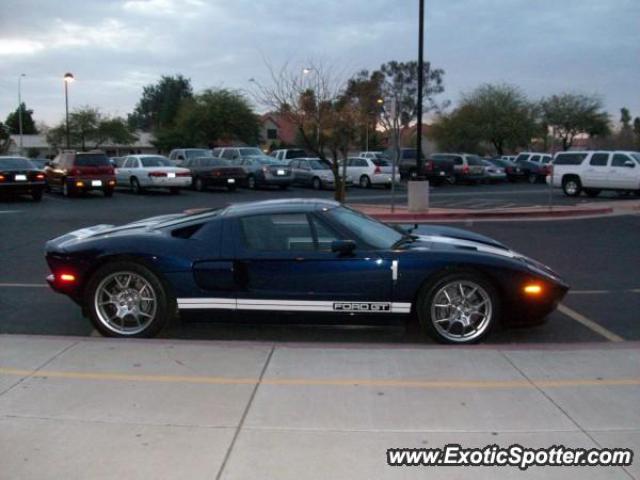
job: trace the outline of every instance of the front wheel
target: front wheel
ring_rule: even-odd
[[[247,177],[247,187],[252,190],[255,190],[256,188],[256,181],[254,176],[253,175],[249,175],[251,176]]]
[[[426,333],[440,343],[465,344],[476,343],[487,336],[499,318],[499,300],[495,288],[483,277],[472,272],[462,272],[446,275],[422,290],[418,298],[416,307],[419,321],[421,326]]]
[[[169,324],[175,314],[175,300],[168,294],[160,280],[151,270],[137,263],[124,261],[105,265],[92,276],[87,285],[85,296],[85,305],[94,326],[103,336],[120,337],[153,337]]]
[[[133,177],[130,181],[131,187],[132,192],[136,194],[142,194],[143,190],[137,178]]]
[[[321,190],[322,188],[322,183],[320,179],[321,178],[315,177],[312,182],[312,186],[314,190]]]

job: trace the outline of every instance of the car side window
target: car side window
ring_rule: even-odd
[[[533,155],[529,160],[533,162],[539,162],[540,160],[540,155]]]
[[[315,245],[311,228],[307,215],[303,213],[290,213],[288,214],[271,214],[247,216],[239,219],[242,241],[246,250],[260,252],[295,251],[315,251]]]
[[[588,163],[592,166],[606,166],[608,162],[609,154],[607,153],[595,153],[591,158],[590,162]]]
[[[625,155],[621,154],[614,154],[611,166],[614,167],[624,167],[626,162],[632,161],[631,160],[631,159]]]
[[[455,157],[454,160],[454,164],[457,165],[462,165],[463,163],[463,159],[460,157]]]
[[[320,251],[330,252],[332,242],[336,240],[342,239],[340,235],[327,225],[316,217],[312,215],[311,220],[317,240],[317,249]]]
[[[124,162],[123,164],[123,168],[131,168],[131,157],[127,157]]]
[[[235,158],[234,152],[230,149],[224,149],[221,156],[222,158],[231,160],[231,159]]]

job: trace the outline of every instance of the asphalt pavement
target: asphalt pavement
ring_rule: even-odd
[[[545,325],[533,328],[498,331],[488,340],[495,343],[530,342],[535,343],[628,340],[639,339],[640,285],[637,275],[637,246],[640,239],[640,215],[627,215],[588,219],[462,223],[458,226],[495,237],[521,252],[546,263],[557,271],[571,284],[573,289],[564,302],[565,310],[553,313]],[[67,199],[55,194],[45,196],[40,204],[25,199],[0,202],[0,333],[75,335],[90,335],[93,329],[70,300],[49,290],[43,282],[48,272],[43,256],[43,244],[49,239],[75,229],[102,223],[119,224],[155,215],[182,211],[189,208],[216,207],[234,202],[293,197],[332,197],[332,192],[293,188],[288,191],[270,190],[226,192],[214,190],[202,193],[186,191],[176,196],[160,191],[138,196],[120,190],[111,200],[94,193],[81,198]],[[263,325],[236,325],[187,322],[167,334],[174,338],[284,341],[410,343],[418,341],[399,327],[384,328]],[[544,205],[549,193],[545,185],[508,184],[504,185],[448,186],[432,189],[432,205],[454,208],[505,208],[509,205]],[[349,190],[349,201],[356,203],[388,203],[391,193],[383,189],[365,190],[354,188]],[[552,197],[554,202],[579,203],[586,199],[569,199],[556,191]],[[397,195],[398,202],[407,202],[401,190]]]

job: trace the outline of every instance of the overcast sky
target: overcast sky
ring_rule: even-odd
[[[96,105],[106,113],[124,115],[132,110],[144,85],[156,81],[161,74],[182,74],[191,79],[195,90],[211,87],[247,88],[250,76],[266,82],[265,58],[277,66],[287,60],[302,66],[309,59],[334,65],[346,72],[377,68],[388,60],[409,60],[417,57],[417,0],[20,0],[0,0],[0,120],[16,107],[18,75],[27,74],[22,83],[23,100],[35,111],[35,119],[54,124],[64,115],[63,73],[72,71],[77,80],[70,88],[70,106]],[[425,55],[432,64],[445,70],[443,99],[457,100],[460,94],[486,82],[505,82],[518,85],[533,99],[565,90],[599,94],[617,122],[621,106],[628,106],[634,116],[640,116],[640,0],[426,0]]]

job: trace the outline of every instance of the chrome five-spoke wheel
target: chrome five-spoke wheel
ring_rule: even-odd
[[[94,307],[97,318],[104,327],[114,333],[121,336],[130,336],[138,334],[146,330],[155,319],[158,307],[157,294],[151,284],[143,275],[130,271],[118,271],[105,276],[97,286],[94,296]]]
[[[457,280],[448,283],[441,287],[432,298],[430,317],[435,330],[443,337],[452,342],[468,342],[482,335],[490,324],[492,317],[492,302],[489,295],[481,285],[469,280]]]

